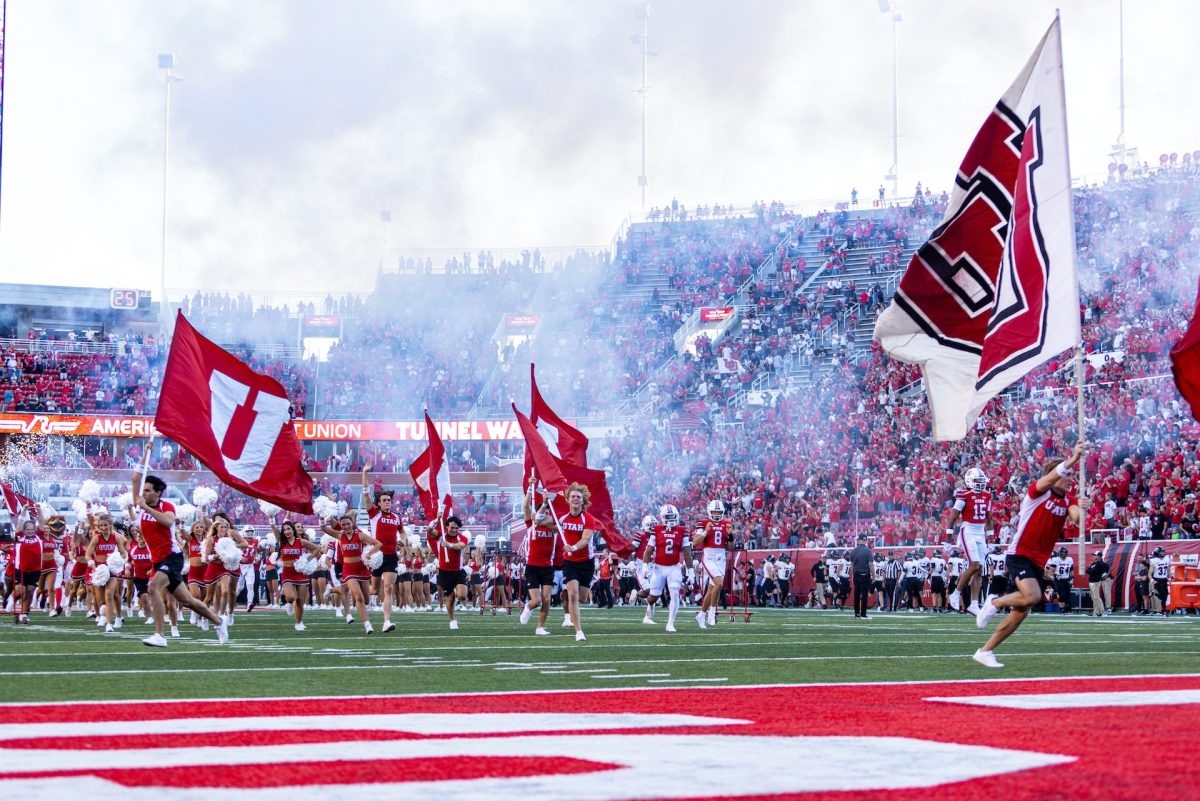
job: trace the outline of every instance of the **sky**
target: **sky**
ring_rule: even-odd
[[[361,292],[372,290],[380,263],[415,252],[608,246],[624,221],[640,214],[641,34],[645,4],[620,0],[178,0],[8,0],[0,208],[0,282],[159,288],[162,265],[164,79],[156,55],[174,52],[181,81],[172,84],[165,284],[173,297],[182,290]],[[656,0],[649,16],[648,206],[668,204],[837,201],[854,189],[872,199],[892,161],[892,17],[874,0]],[[899,0],[900,195],[918,183],[947,189],[968,143],[1061,8],[1072,172],[1089,181],[1103,178],[1119,129],[1118,0]],[[1125,4],[1126,143],[1146,159],[1200,148],[1200,60],[1192,57],[1200,4],[1186,0],[1141,0]]]

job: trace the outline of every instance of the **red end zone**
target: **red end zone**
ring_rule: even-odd
[[[1200,708],[1200,676],[887,685],[854,685],[547,693],[437,697],[410,696],[331,699],[160,702],[0,707],[0,787],[8,797],[55,798],[69,787],[91,798],[164,799],[237,789],[239,798],[285,798],[312,785],[353,786],[354,798],[395,798],[397,792],[437,792],[440,800],[514,792],[599,801],[621,799],[745,797],[867,799],[877,801],[928,798],[932,787],[957,801],[1010,799],[1200,797],[1200,770],[1192,755]],[[953,701],[1014,696],[999,707]],[[1018,709],[1020,704],[1053,708]]]

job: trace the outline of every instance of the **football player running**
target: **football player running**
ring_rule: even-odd
[[[699,521],[692,539],[692,549],[702,549],[702,568],[708,584],[704,592],[700,611],[695,618],[700,628],[705,629],[716,624],[716,613],[724,583],[726,570],[726,555],[733,547],[732,526],[726,515],[725,504],[719,500],[711,500],[707,506],[707,517]]]
[[[647,610],[643,620],[644,624],[654,625],[653,615],[656,603],[664,595],[664,590],[669,591],[668,621],[665,630],[670,633],[676,632],[675,621],[681,601],[684,574],[681,558],[686,552],[688,568],[692,567],[692,558],[686,528],[681,524],[677,508],[667,503],[660,510],[660,517],[664,523],[653,527],[644,557],[651,566],[649,595]]]
[[[958,583],[949,596],[949,604],[956,612],[961,609],[962,590],[972,586],[972,602],[968,611],[976,615],[979,607],[975,599],[979,596],[977,580],[986,554],[986,532],[991,523],[992,496],[988,489],[988,479],[981,469],[972,466],[964,475],[965,488],[956,492],[946,531],[947,537],[954,538],[956,523],[961,522],[958,544],[965,554],[969,564],[966,570],[960,575]]]

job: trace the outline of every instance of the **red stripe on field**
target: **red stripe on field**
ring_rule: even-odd
[[[323,784],[342,785],[408,782],[574,774],[613,770],[620,766],[572,758],[531,756],[527,757],[483,757],[467,760],[457,757],[347,761],[309,761],[289,763],[161,768],[77,770],[4,774],[5,779],[57,778],[75,776],[93,776],[128,787],[214,788],[235,789],[285,787]]]

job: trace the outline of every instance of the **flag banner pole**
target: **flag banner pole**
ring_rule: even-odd
[[[1085,362],[1082,355],[1082,343],[1076,347],[1075,360],[1075,365],[1077,392],[1077,413],[1078,441],[1085,444],[1085,455],[1080,459],[1078,485],[1078,500],[1081,504],[1086,495],[1086,438],[1084,400],[1084,368]],[[1087,510],[1081,507],[1079,522],[1079,537],[1077,566],[1080,576],[1086,573],[1086,563],[1085,548],[1087,517]]]

